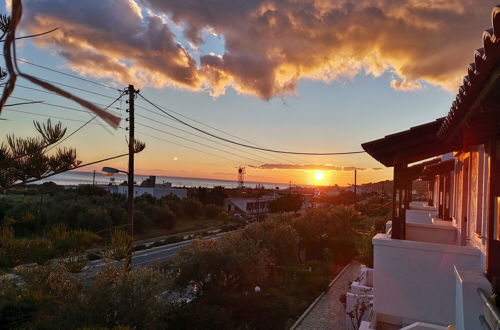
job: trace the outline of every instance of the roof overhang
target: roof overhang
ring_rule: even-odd
[[[450,140],[461,134],[461,130],[468,121],[478,114],[490,111],[496,111],[498,108],[498,95],[500,91],[500,6],[495,6],[492,11],[492,24],[493,28],[486,30],[483,34],[483,47],[478,49],[474,53],[474,62],[468,65],[467,73],[452,105],[438,132],[438,138],[441,140]]]
[[[427,177],[431,177],[437,175],[442,175],[447,174],[454,170],[455,168],[455,159],[451,159],[446,161],[442,161],[438,163],[426,166],[425,167],[423,171],[424,176]]]
[[[446,143],[437,141],[437,133],[443,122],[444,118],[440,118],[432,122],[413,127],[408,130],[385,136],[384,138],[362,144],[363,149],[374,158],[384,165],[388,167],[394,166],[396,161],[400,161],[407,164],[419,161],[450,152],[458,149],[460,144],[457,140]]]

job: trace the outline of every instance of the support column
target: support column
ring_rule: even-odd
[[[406,219],[406,207],[407,197],[406,197],[408,188],[407,187],[406,173],[407,164],[399,161],[395,161],[394,168],[394,178],[393,199],[392,222],[392,232],[391,237],[395,239],[405,239]]]
[[[494,138],[491,139],[488,147],[489,161],[489,194],[488,198],[489,204],[487,224],[487,244],[486,267],[486,272],[489,279],[493,282],[500,283],[500,211],[499,207],[500,197],[500,140]]]
[[[438,216],[440,219],[444,219],[443,211],[444,209],[444,178],[442,175],[438,175],[438,196],[437,194],[438,200]]]
[[[434,206],[433,200],[434,196],[433,197],[434,191],[434,180],[429,180],[428,183],[428,205],[430,206]]]

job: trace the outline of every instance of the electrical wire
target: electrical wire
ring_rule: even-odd
[[[72,122],[84,123],[86,122],[82,120],[78,120],[70,118],[57,116],[43,114],[31,112],[16,109],[12,109],[8,108],[10,109],[4,109],[9,112],[14,112],[32,115],[45,117],[50,118],[58,119],[60,120],[64,120]],[[93,125],[100,125],[97,123],[93,123]]]
[[[210,125],[197,120],[168,108],[163,106],[159,106],[167,111],[174,113],[187,119],[214,130],[232,137],[251,144],[258,147],[263,147],[253,142],[243,138],[241,138],[226,131],[222,130]],[[177,123],[179,122],[168,116],[164,115],[163,113],[159,113],[145,107],[136,104],[136,108],[137,107],[144,110]],[[291,162],[305,163],[302,161],[297,161],[296,159],[286,158],[283,156],[276,155],[276,157],[287,162]],[[264,150],[260,152],[265,153]],[[258,156],[261,157],[263,156]]]
[[[360,153],[364,153],[364,151],[354,152],[330,153],[314,153],[294,152],[277,150],[265,148],[245,139],[224,131],[210,125],[184,115],[171,109],[164,107],[162,107],[180,116],[217,131],[246,142],[253,145],[248,145],[223,138],[197,128],[182,121],[159,108],[160,107],[148,100],[141,94],[139,94],[144,100],[154,106],[172,119],[185,125],[218,139],[223,140],[229,143],[240,145],[240,146],[266,152],[271,152],[283,154],[306,155],[339,155]],[[114,89],[116,88],[87,79],[76,76],[38,64],[27,61],[28,60],[16,59],[20,62],[25,63],[48,70],[69,76],[73,78],[82,80],[107,88]],[[110,96],[99,93],[90,91],[77,87],[44,79],[45,81],[67,87],[104,97],[109,98],[113,98]],[[25,86],[21,86],[19,87],[28,88]],[[288,158],[286,161],[290,161]]]
[[[240,163],[240,161],[218,155],[205,151],[189,146],[178,143],[168,140],[152,135],[136,130],[136,133],[140,135],[146,136],[152,138],[171,144],[183,147],[189,149],[199,152],[216,157],[220,159],[221,158],[237,163]]]
[[[244,147],[252,149],[260,150],[269,152],[285,154],[301,155],[322,156],[330,155],[328,156],[341,155],[358,154],[365,153],[365,151],[334,152],[327,152],[317,153],[303,152],[287,151],[265,148],[258,147],[246,144],[241,143],[221,137],[201,129],[193,125],[189,124],[174,116],[165,111],[155,104],[143,96],[141,92],[136,93],[147,102],[163,113],[182,124],[195,130],[207,135],[223,141]]]
[[[228,160],[237,164],[242,162],[241,161],[233,159],[205,151],[183,144],[167,140],[163,138],[152,135],[136,130],[136,133],[145,136],[159,140],[168,143],[199,152],[218,158],[222,158]],[[6,111],[22,113],[24,114],[40,116],[44,117],[51,118],[73,122],[82,123],[86,124],[86,121],[81,120],[77,120],[65,117],[56,116],[36,113],[21,110],[13,109],[6,109]],[[118,127],[124,131],[127,129],[120,127]],[[100,124],[94,123],[90,123],[94,125],[98,125]],[[236,155],[240,158],[242,156]],[[226,151],[221,151],[224,152]],[[263,162],[258,162],[261,163]]]
[[[47,175],[42,178],[37,178],[29,180],[6,187],[1,187],[4,189],[8,188],[22,184],[26,184],[35,182],[55,175],[74,170],[80,168],[88,166],[107,161],[112,160],[119,158],[124,157],[129,155],[129,153],[126,153],[110,157],[96,161],[91,162],[75,166],[70,169],[58,171]]]
[[[80,87],[73,86],[68,84],[58,82],[46,79],[39,79],[53,84],[54,84],[81,91],[92,94],[102,97],[108,98],[109,99],[113,99],[113,97],[108,95],[103,94],[96,92],[87,90]]]
[[[21,97],[14,96],[10,96],[10,98],[12,98],[28,102],[42,102],[43,105],[47,105],[53,107],[80,112],[91,113],[90,111],[76,108],[57,104],[45,102],[46,101],[36,101],[34,100]],[[108,111],[115,115],[119,114],[115,111]],[[116,108],[112,108],[112,109],[117,110],[123,110],[117,107]],[[94,104],[103,106],[107,105],[95,103]]]
[[[75,130],[67,136],[55,144],[50,147],[47,151],[48,152],[56,147],[68,139],[82,129],[91,122],[99,116],[95,115],[94,116]],[[119,96],[110,104],[105,108],[103,110],[105,111],[115,103],[123,97],[124,93],[122,91]]]
[[[212,143],[215,143],[222,146],[226,147],[226,145],[222,144],[218,141],[212,140],[205,137],[176,127],[162,122],[160,122],[150,117],[144,116],[145,115],[136,114],[136,117],[138,117],[146,119],[162,125],[182,132],[199,138]],[[264,159],[267,159],[268,161],[275,162],[276,160],[256,154],[250,153],[247,151],[243,151],[250,155]],[[236,150],[240,151],[239,149]]]
[[[136,121],[136,125],[151,129],[158,132],[165,134],[193,143],[200,145],[232,155],[250,160],[258,163],[262,163],[264,162],[248,157],[239,155],[229,151],[222,149],[200,142],[171,133],[165,131],[154,127],[137,122]]]
[[[29,61],[22,59],[16,58],[16,61],[34,66],[40,68],[50,71],[58,73],[76,79],[97,85],[106,88],[111,89],[117,91],[115,90],[122,91],[114,87],[101,83],[88,79],[77,76],[67,73],[45,66],[38,64],[33,63]],[[0,56],[6,56],[2,53],[0,53]]]

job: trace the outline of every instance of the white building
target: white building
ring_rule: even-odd
[[[374,269],[364,271],[372,275],[372,280],[353,284],[347,298],[349,311],[360,310],[359,306],[367,307],[360,329],[447,329],[451,324],[456,329],[500,329],[500,313],[490,298],[493,282],[500,283],[500,217],[498,208],[500,201],[500,106],[498,99],[500,92],[500,23],[500,7],[495,7],[492,14],[493,28],[483,34],[483,48],[476,51],[475,62],[469,65],[468,72],[447,117],[363,144],[363,149],[384,165],[394,167],[394,184],[392,222],[388,224],[388,232],[373,237],[374,255]],[[429,181],[429,202],[411,202],[412,181],[419,178]],[[360,292],[360,286],[369,288]]]
[[[259,197],[255,197],[233,198],[226,198],[224,201],[224,210],[231,214],[247,214],[252,215],[265,213],[269,211],[269,202],[277,198],[274,196],[263,196]]]
[[[181,199],[187,198],[187,189],[183,188],[175,188],[171,187],[171,184],[158,184],[153,187],[134,186],[134,197],[143,196],[141,195],[149,194],[155,198],[159,198],[170,195],[176,196]],[[112,193],[116,193],[121,194],[126,196],[128,193],[128,185],[101,185],[100,187]]]

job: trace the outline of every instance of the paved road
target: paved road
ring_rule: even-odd
[[[148,266],[154,263],[166,261],[177,254],[180,251],[182,247],[192,244],[194,240],[187,240],[189,241],[180,242],[172,244],[156,247],[150,249],[134,252],[132,259],[132,268]],[[84,273],[86,278],[92,278],[106,265],[118,264],[121,262],[106,262],[99,260],[90,264]],[[206,240],[218,240],[223,236],[233,232],[220,233],[213,236],[202,238]]]

